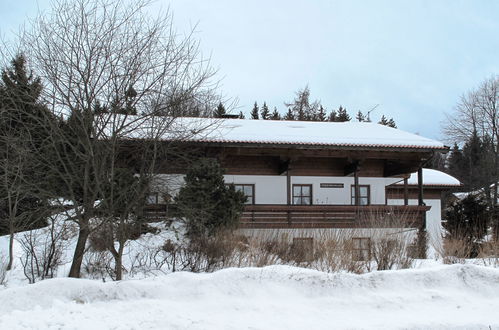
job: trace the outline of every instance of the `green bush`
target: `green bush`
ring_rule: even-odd
[[[188,170],[185,179],[185,184],[180,190],[175,200],[179,214],[186,220],[188,236],[193,236],[206,235],[210,236],[223,229],[231,229],[237,227],[240,215],[243,209],[246,198],[243,193],[235,190],[234,186],[225,184],[223,176],[224,172],[216,160],[203,158]]]

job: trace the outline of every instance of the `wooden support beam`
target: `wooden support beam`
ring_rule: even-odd
[[[278,174],[281,175],[289,170],[290,160],[291,159],[281,160],[280,158],[278,168]]]
[[[359,206],[360,204],[360,198],[359,179],[358,172],[357,168],[354,172],[354,190],[355,196],[354,200],[355,202],[355,206]]]
[[[345,166],[344,170],[344,174],[345,176],[349,176],[353,174],[358,171],[360,167],[360,162],[357,160],[355,160],[350,162]]]
[[[408,178],[406,178],[408,177],[404,178],[404,205],[408,206]]]
[[[423,196],[423,169],[420,167],[418,170],[418,204],[419,206],[423,206],[424,205]]]

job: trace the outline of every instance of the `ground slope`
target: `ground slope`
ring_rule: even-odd
[[[176,273],[147,279],[104,283],[96,281],[61,278],[43,281],[32,285],[0,290],[0,329],[291,329],[350,329],[366,328],[373,329],[409,328],[480,329],[499,328],[499,269],[468,265],[455,265],[421,269],[378,272],[361,275],[340,273],[332,274],[286,266],[274,266],[259,268],[227,269],[210,274]]]

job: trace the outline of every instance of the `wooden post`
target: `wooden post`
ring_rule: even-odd
[[[355,196],[354,200],[355,206],[359,206],[360,204],[360,193],[359,184],[358,169],[358,165],[356,165],[354,172],[354,192]]]
[[[408,206],[408,178],[404,178],[404,205]]]
[[[418,170],[418,204],[419,206],[423,206],[424,205],[423,196],[423,170],[424,169],[420,168]]]
[[[287,188],[286,186],[287,198],[287,207],[288,205],[287,218],[288,224],[291,224],[291,219],[290,208],[289,208],[291,204],[291,179],[290,174],[289,163],[286,173],[286,180]]]
[[[417,241],[418,257],[422,259],[426,258],[427,249],[427,245],[426,220],[426,212],[424,212],[420,215],[422,216],[421,223],[418,233]],[[419,167],[418,172],[418,206],[424,206],[423,195],[423,169]]]

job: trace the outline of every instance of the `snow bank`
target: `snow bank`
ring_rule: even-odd
[[[82,329],[296,329],[381,328],[385,329],[404,328],[475,328],[499,327],[499,270],[472,265],[452,265],[433,268],[378,272],[361,275],[345,274],[329,274],[311,270],[286,266],[274,266],[262,268],[228,269],[209,274],[178,273],[147,279],[104,283],[90,280],[60,279],[47,280],[33,285],[0,290],[0,329],[58,329],[63,328]]]

